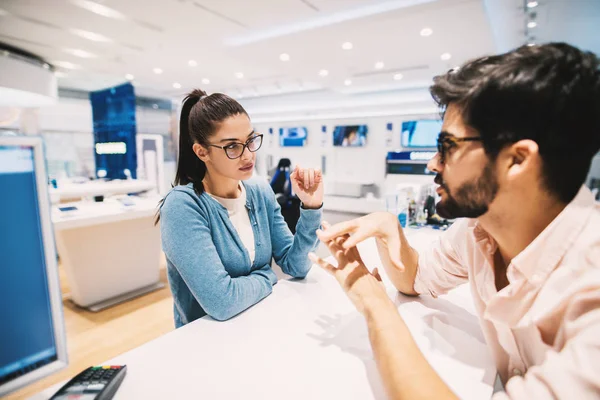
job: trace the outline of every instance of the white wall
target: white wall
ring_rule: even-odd
[[[326,193],[335,194],[342,189],[337,187],[348,183],[365,184],[376,184],[381,190],[385,177],[385,160],[388,152],[401,149],[400,142],[400,131],[402,121],[424,118],[440,118],[435,114],[422,114],[418,115],[387,117],[376,117],[320,120],[300,120],[282,123],[258,123],[253,125],[256,131],[264,134],[266,139],[257,157],[257,166],[260,174],[264,173],[261,169],[265,160],[272,156],[272,164],[268,168],[276,166],[279,159],[288,158],[292,161],[292,165],[299,164],[304,167],[321,167],[322,155],[326,158],[325,173]],[[350,148],[333,146],[333,130],[336,125],[356,125],[365,123],[368,127],[367,146]],[[304,126],[308,129],[307,144],[303,147],[279,147],[279,127]],[[387,143],[388,132],[386,128],[388,123],[392,123],[391,144]],[[327,126],[326,143],[323,146],[321,129],[323,125]],[[272,139],[269,135],[269,128],[273,129]]]

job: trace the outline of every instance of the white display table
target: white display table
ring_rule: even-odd
[[[115,396],[115,400],[128,399],[299,399],[384,399],[385,395],[370,346],[364,319],[354,308],[334,279],[318,267],[314,266],[305,280],[280,280],[269,297],[231,320],[222,323],[205,317],[106,362],[109,365],[124,364],[128,365],[128,374]],[[411,298],[398,294],[392,287],[388,290],[425,356],[446,383],[461,399],[486,399],[491,396],[495,369],[474,312],[469,289],[463,286],[440,298]],[[437,235],[436,231],[408,231],[409,240],[417,247],[427,246]],[[368,266],[378,266],[379,260],[374,242],[368,241],[359,247]],[[47,399],[59,388],[60,384],[43,392],[33,399]]]
[[[78,199],[87,197],[116,195],[121,194],[132,194],[139,193],[154,189],[157,186],[151,182],[143,180],[120,180],[104,181],[100,180],[88,181],[80,183],[59,182],[58,188],[49,188],[49,194],[52,199],[56,198],[60,200]]]
[[[154,226],[154,217],[160,197],[148,198],[126,197],[127,202],[134,202],[127,207],[115,199],[109,199],[103,202],[82,202],[61,204],[53,207],[52,216],[58,252],[69,282],[71,298],[77,305],[96,311],[163,287],[163,283],[159,281],[159,272],[161,256],[160,231],[158,226]],[[77,207],[72,211],[59,211],[70,207]]]

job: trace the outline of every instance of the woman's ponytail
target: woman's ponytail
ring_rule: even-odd
[[[195,191],[198,195],[202,194],[204,190],[202,182],[206,173],[206,166],[204,162],[198,158],[193,149],[194,142],[190,133],[190,116],[191,112],[194,107],[202,97],[206,96],[206,93],[200,90],[194,90],[184,98],[180,119],[179,145],[178,156],[178,165],[174,185],[185,185],[192,183]]]

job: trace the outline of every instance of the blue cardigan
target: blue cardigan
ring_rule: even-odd
[[[293,236],[283,218],[273,192],[267,182],[244,181],[247,197],[246,203],[255,238],[255,260],[251,265],[249,254],[232,224],[226,209],[208,194],[196,195],[191,184],[174,187],[167,195],[160,209],[162,244],[167,260],[168,277],[174,300],[174,315],[176,328],[208,314],[216,320],[227,320],[255,304],[270,294],[277,278],[271,267],[272,257],[287,275],[298,278],[305,278],[312,264],[306,255],[317,246],[316,230],[320,227],[322,210],[302,210],[296,232]]]

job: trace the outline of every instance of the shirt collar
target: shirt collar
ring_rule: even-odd
[[[592,193],[586,186],[582,186],[576,196],[542,232],[521,252],[511,261],[511,265],[533,283],[543,282],[556,267],[567,251],[573,244],[584,227],[595,206],[595,200]],[[495,241],[480,225],[478,221],[474,221],[473,235],[477,243],[491,254],[496,251],[497,245]]]
[[[536,275],[536,281],[541,282],[554,270],[567,251],[574,243],[586,224],[595,206],[595,200],[592,193],[586,186],[582,186],[575,197],[561,212],[527,247],[512,260],[512,264],[531,281],[533,276]]]

